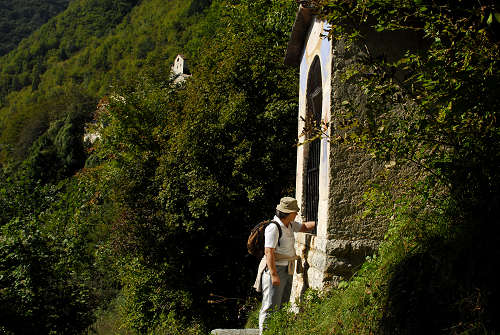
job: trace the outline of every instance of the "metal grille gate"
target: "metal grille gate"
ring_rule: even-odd
[[[308,151],[306,175],[305,196],[305,215],[307,221],[318,221],[319,189],[319,174],[321,147],[321,139],[318,138],[308,144]],[[307,87],[307,112],[306,119],[316,129],[321,126],[322,106],[322,90],[321,67],[319,57],[316,56],[309,71]]]

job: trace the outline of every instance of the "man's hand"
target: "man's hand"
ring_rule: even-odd
[[[271,272],[272,285],[275,286],[279,286],[280,284],[280,278],[277,273],[272,274]]]
[[[273,286],[279,286],[280,284],[280,279],[277,272],[276,268],[275,259],[275,253],[274,255],[275,250],[274,248],[270,248],[266,247],[265,249],[266,261],[271,277]]]
[[[312,230],[315,227],[316,223],[315,221],[306,221],[308,222],[303,222],[301,227],[300,232],[304,232]]]

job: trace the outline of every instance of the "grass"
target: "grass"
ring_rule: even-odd
[[[122,317],[121,310],[124,303],[124,299],[122,295],[118,295],[110,304],[106,310],[99,311],[97,315],[97,319],[95,323],[89,328],[87,334],[90,335],[133,335],[137,333],[131,329],[124,324]]]
[[[252,328],[254,329],[259,327],[259,312],[261,307],[261,303],[257,304],[253,310],[249,313],[246,324],[245,323],[245,328]]]
[[[321,292],[309,289],[299,305],[299,313],[295,314],[286,308],[272,315],[269,321],[268,328],[265,334],[283,335],[288,334],[300,335],[311,334],[373,334],[381,314],[381,303],[384,301],[378,276],[377,259],[370,259],[358,275],[348,282],[342,282],[338,288],[332,289],[327,292]]]

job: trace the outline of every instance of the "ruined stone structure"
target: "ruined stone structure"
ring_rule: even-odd
[[[178,83],[183,81],[190,77],[190,73],[188,68],[187,65],[186,57],[180,54],[179,53],[176,57],[174,62],[171,68],[171,74],[174,79],[174,83]]]
[[[313,10],[301,5],[298,11],[285,58],[285,64],[300,67],[298,134],[301,141],[307,142],[297,148],[296,197],[301,205],[302,220],[317,220],[316,233],[296,233],[296,249],[301,258],[303,272],[295,274],[292,292],[292,302],[300,298],[307,288],[323,289],[328,286],[335,286],[342,280],[350,278],[368,256],[374,253],[383,237],[386,229],[385,223],[364,219],[360,216],[362,208],[360,203],[368,182],[380,169],[379,165],[364,153],[329,139],[338,136],[341,130],[337,130],[336,111],[343,100],[360,99],[360,94],[352,87],[343,82],[340,74],[343,67],[354,58],[346,52],[341,42],[335,42],[326,38],[328,31],[328,23],[320,20],[313,15]],[[308,141],[303,135],[303,129],[308,125],[322,128],[325,132],[320,139]]]

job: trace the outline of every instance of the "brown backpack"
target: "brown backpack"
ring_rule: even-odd
[[[247,245],[247,249],[249,254],[253,255],[260,259],[264,256],[265,230],[267,226],[271,223],[275,223],[279,231],[278,246],[280,243],[280,239],[282,235],[282,231],[280,226],[278,222],[271,220],[267,220],[259,223],[253,227],[248,238]]]

